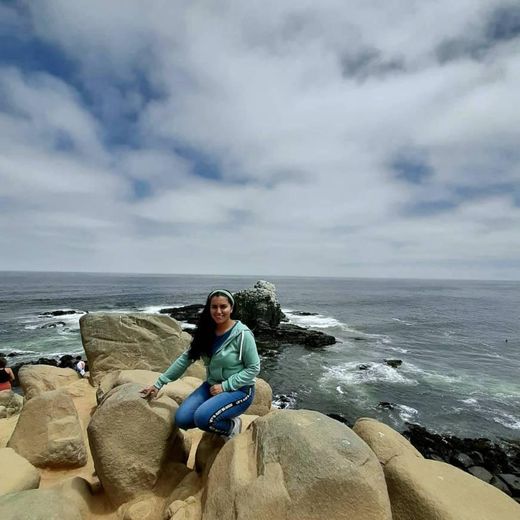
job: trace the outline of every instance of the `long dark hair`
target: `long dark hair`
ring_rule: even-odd
[[[232,307],[231,319],[233,318],[235,311],[234,301],[232,301],[227,293],[231,294],[230,291],[225,290],[220,291],[218,290],[210,293],[207,298],[202,312],[201,312],[191,345],[188,351],[188,357],[193,360],[199,360],[203,355],[210,358],[212,347],[215,337],[216,324],[211,316],[210,309],[211,299],[216,296],[224,296]]]

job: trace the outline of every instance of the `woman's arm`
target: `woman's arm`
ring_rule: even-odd
[[[195,360],[190,359],[188,355],[188,351],[186,351],[178,357],[172,364],[157,380],[154,385],[158,390],[164,385],[174,381],[181,377],[187,369]]]
[[[15,380],[15,377],[14,373],[11,368],[7,368],[5,369],[9,376],[10,376],[10,380],[13,381]]]
[[[154,384],[154,385],[146,387],[140,391],[143,398],[155,398],[158,392],[164,385],[174,381],[179,378],[194,361],[188,357],[188,351],[186,351],[178,357],[163,374],[162,373]]]
[[[244,368],[221,383],[223,391],[233,391],[244,386],[253,384],[256,377],[260,371],[260,360],[258,354],[256,345],[253,334],[249,331],[244,332],[242,355],[242,360],[244,364]]]

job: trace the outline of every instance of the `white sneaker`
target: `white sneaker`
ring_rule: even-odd
[[[240,434],[242,425],[242,421],[240,417],[236,417],[230,419],[233,425],[231,430],[229,434],[226,437],[226,442],[230,440],[236,436],[236,435]]]

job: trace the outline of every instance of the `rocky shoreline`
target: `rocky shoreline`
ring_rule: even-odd
[[[484,438],[463,438],[431,431],[418,424],[407,423],[407,428],[400,433],[427,459],[445,462],[458,468],[496,487],[508,495],[520,500],[520,439],[501,439],[500,443]],[[72,368],[70,364],[74,358],[70,355],[64,355],[58,360],[50,358],[42,358],[13,365],[15,376],[24,365],[45,365],[60,368]],[[280,409],[294,409],[290,398],[283,396],[277,396],[281,401]],[[328,416],[351,427],[355,422],[349,421],[340,414],[329,413]],[[15,386],[20,385],[16,379]]]

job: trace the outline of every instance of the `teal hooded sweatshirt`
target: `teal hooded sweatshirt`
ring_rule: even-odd
[[[211,357],[202,356],[207,374],[207,381],[209,385],[222,384],[223,391],[233,391],[244,386],[253,385],[260,370],[260,362],[253,334],[249,328],[241,322],[237,320],[232,329],[229,337]],[[164,385],[176,380],[182,376],[187,369],[194,361],[189,358],[187,350],[177,358],[169,368],[159,377],[154,386],[159,389]]]

